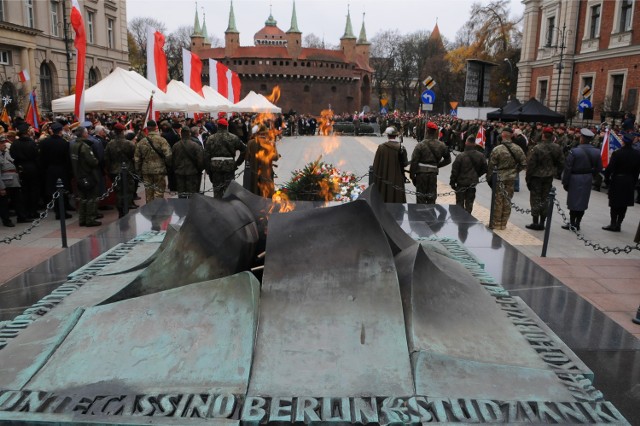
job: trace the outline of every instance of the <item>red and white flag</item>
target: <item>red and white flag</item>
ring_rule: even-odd
[[[74,41],[74,45],[76,48],[76,56],[77,64],[76,68],[75,101],[74,113],[79,121],[83,122],[85,117],[84,96],[84,80],[86,53],[86,35],[84,21],[81,9],[77,0],[72,0],[72,6],[70,19],[76,35]]]
[[[165,40],[165,36],[154,28],[148,26],[147,41],[147,79],[149,80],[161,90],[166,93],[167,89],[168,71],[168,64],[166,54],[164,50]]]
[[[236,103],[240,101],[241,83],[238,73],[232,71],[220,62],[213,59],[209,59],[209,64],[210,86],[231,102]]]
[[[476,144],[480,146],[484,149],[485,147],[486,139],[485,130],[483,126],[480,126],[475,140]]]
[[[203,96],[201,74],[202,76],[202,61],[197,55],[183,48],[182,50],[183,54],[183,82],[201,96]]]
[[[18,77],[19,81],[23,83],[30,80],[30,75],[27,69],[23,69],[18,75]]]

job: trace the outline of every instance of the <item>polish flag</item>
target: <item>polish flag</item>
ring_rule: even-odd
[[[605,134],[601,148],[601,157],[603,169],[607,167],[610,161],[611,155],[614,151],[622,147],[622,143],[619,137],[613,132],[607,129]]]
[[[74,113],[76,117],[80,122],[84,121],[85,116],[84,97],[84,81],[86,50],[86,35],[84,22],[80,6],[77,0],[72,0],[72,7],[70,16],[71,24],[74,29],[76,35],[74,41],[74,45],[76,48],[76,58],[77,62],[76,71],[75,98],[75,102]]]
[[[202,61],[197,55],[183,48],[183,82],[202,97],[203,96],[201,74],[202,76]]]
[[[18,75],[19,81],[23,83],[30,80],[30,75],[27,69],[23,69]]]
[[[485,147],[486,139],[485,130],[483,126],[480,126],[475,140],[476,144],[480,146],[484,149]]]
[[[166,93],[167,89],[168,71],[168,64],[166,54],[164,50],[165,40],[165,36],[154,28],[148,27],[147,42],[147,79],[149,80],[161,90]]]
[[[210,86],[231,102],[236,103],[240,101],[241,82],[237,73],[232,71],[220,62],[213,59],[209,59],[209,64]]]

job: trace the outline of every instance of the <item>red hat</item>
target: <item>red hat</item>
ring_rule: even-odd
[[[219,112],[218,114],[218,118],[224,118],[226,117],[226,113],[224,112]]]
[[[122,131],[126,130],[126,128],[122,123],[118,122],[113,126],[114,130],[117,130]]]
[[[548,133],[553,134],[554,130],[552,127],[551,127],[548,126],[543,128],[543,133]]]
[[[220,118],[217,122],[217,124],[226,127],[228,127],[228,123],[226,119],[222,118]]]
[[[428,122],[427,124],[427,128],[431,129],[438,130],[438,126],[433,122]]]

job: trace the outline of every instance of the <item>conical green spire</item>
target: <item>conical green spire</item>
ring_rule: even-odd
[[[236,25],[234,12],[233,5],[233,1],[231,0],[230,10],[229,15],[229,20],[228,27],[225,33],[238,33],[240,32],[236,29]]]
[[[358,44],[370,44],[367,40],[365,25],[365,13],[363,13],[363,20],[362,25],[357,43]]]
[[[348,9],[347,19],[345,28],[345,32],[341,39],[356,39],[355,34],[354,36],[350,17],[350,10]]]
[[[201,32],[205,39],[204,42],[206,43],[210,43],[209,35],[208,32],[206,24],[206,16],[203,10],[203,22],[201,30]]]
[[[270,7],[270,14],[267,20],[265,23],[266,26],[277,26],[277,21],[273,18],[272,14],[271,5]]]
[[[194,26],[193,35],[198,36],[200,36],[202,31],[201,28],[199,21],[199,19],[197,7],[197,1],[196,4],[196,9],[194,22]]]
[[[287,33],[301,33],[301,32],[298,28],[296,11],[295,0],[293,2],[293,8],[291,22],[291,26]]]

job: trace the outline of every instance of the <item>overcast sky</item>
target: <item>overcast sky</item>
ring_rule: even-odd
[[[369,40],[381,30],[396,29],[403,33],[410,33],[419,30],[432,30],[437,20],[441,32],[448,40],[454,41],[457,30],[469,19],[469,12],[472,0],[296,0],[298,26],[303,36],[312,32],[320,38],[324,37],[327,44],[337,45],[344,32],[348,3],[350,7],[354,34],[358,37],[362,23],[362,13],[366,12],[365,25]],[[237,28],[240,33],[241,45],[253,45],[253,35],[262,28],[268,17],[271,3],[274,17],[283,31],[288,31],[291,22],[292,0],[233,0]],[[164,22],[169,33],[182,26],[193,25],[196,7],[196,2],[191,0],[127,0],[127,19],[149,16]],[[230,0],[199,0],[197,4],[201,24],[205,11],[208,33],[224,40],[224,32],[227,28]],[[510,0],[512,16],[521,16],[525,8],[519,0]],[[488,0],[481,0],[482,4],[488,4]]]

